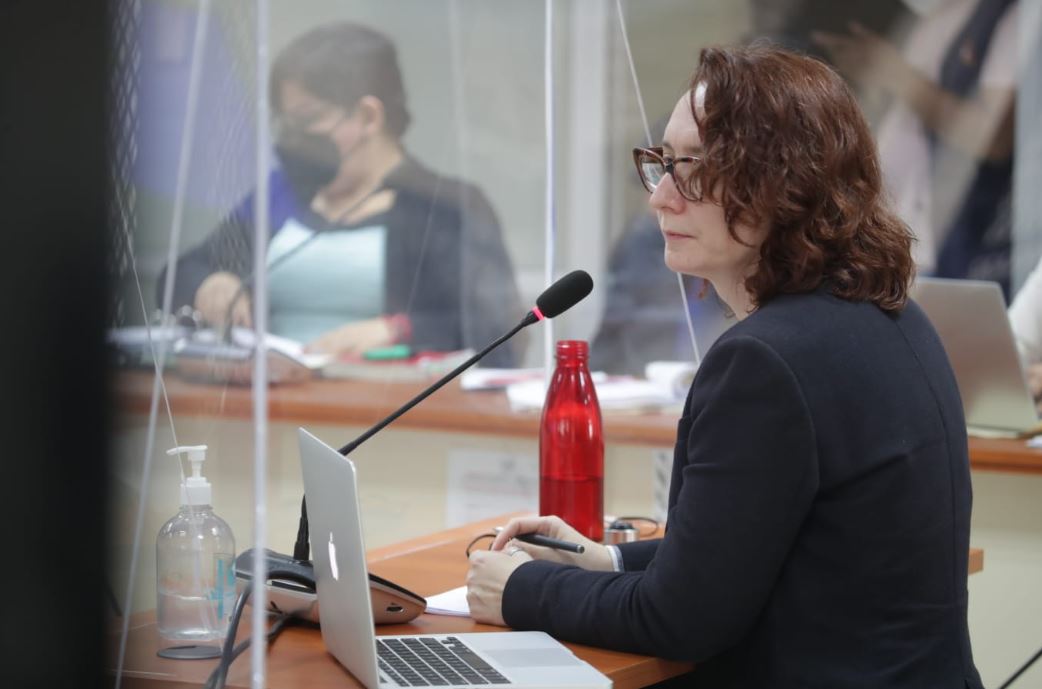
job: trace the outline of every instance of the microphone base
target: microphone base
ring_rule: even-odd
[[[266,585],[268,608],[274,612],[288,613],[319,625],[320,621],[316,579],[312,561],[298,560],[290,556],[265,549],[266,567],[269,579]],[[375,624],[391,624],[408,622],[424,612],[426,608],[426,599],[394,583],[370,573],[370,597]],[[236,578],[237,590],[241,593],[253,580],[254,549],[248,549],[236,557]]]

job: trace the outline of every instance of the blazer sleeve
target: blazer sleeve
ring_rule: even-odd
[[[650,539],[635,542],[618,544],[617,546],[619,550],[624,571],[643,571],[653,559],[660,543],[662,539]]]
[[[176,262],[172,307],[175,311],[183,305],[194,306],[195,294],[202,282],[211,274],[221,271],[232,272],[245,281],[253,272],[254,222],[255,192],[250,192],[201,243],[180,256]],[[298,211],[298,204],[286,179],[280,170],[274,170],[269,177],[269,235],[278,230],[286,220]],[[159,274],[156,290],[156,303],[162,306],[167,266]]]
[[[736,334],[717,343],[705,359],[693,387],[689,419],[681,420],[676,461],[686,463],[674,479],[682,482],[668,513],[668,529],[643,572],[599,573],[542,561],[526,562],[509,577],[504,593],[503,612],[506,623],[518,630],[540,629],[564,640],[675,659],[698,661],[717,655],[744,637],[762,611],[819,486],[813,422],[794,373],[774,350],[757,338]]]
[[[251,273],[252,259],[252,223],[246,224],[238,213],[233,213],[220,224],[204,241],[181,256],[176,263],[172,307],[175,311],[185,305],[194,306],[196,290],[210,274],[221,271],[231,272],[243,279]],[[157,304],[162,305],[165,285],[166,267],[157,280]]]

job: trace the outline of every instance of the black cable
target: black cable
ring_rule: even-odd
[[[235,646],[234,641],[245,605],[252,591],[252,582],[239,596],[232,614],[222,649],[221,659],[209,677],[204,685],[204,689],[223,689],[230,666],[250,646],[252,639],[248,639]],[[270,645],[278,636],[293,616],[288,613],[282,613],[276,617],[275,621],[267,633],[267,641]]]
[[[306,496],[302,496],[301,511],[298,524],[298,533],[294,547],[293,558],[299,561],[307,561],[309,558],[309,525],[306,506]]]
[[[251,646],[251,639],[246,639],[233,649],[230,657],[226,664],[223,656],[220,664],[213,672],[204,685],[204,689],[223,689],[226,681],[226,676],[231,664]],[[267,640],[269,648],[283,630],[293,620],[293,615],[285,613],[276,616],[275,620],[267,634]],[[221,669],[221,674],[218,679],[217,671]]]
[[[1042,648],[1041,648],[1023,665],[1008,679],[998,688],[1000,689],[1005,689],[1008,687],[1042,656]]]
[[[481,540],[487,538],[495,539],[497,532],[490,532],[478,535],[469,542],[465,549],[465,555],[469,558],[472,548]],[[490,542],[489,546],[490,550],[492,545]]]
[[[221,659],[216,667],[209,677],[205,686],[208,689],[219,686],[223,686],[230,665],[234,645],[234,641],[245,604],[252,592],[252,581],[239,596],[234,607],[222,649]]]

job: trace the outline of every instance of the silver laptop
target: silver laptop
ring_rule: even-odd
[[[323,640],[328,650],[368,689],[415,686],[464,687],[475,686],[609,688],[612,681],[551,637],[543,632],[474,633],[446,635],[375,636],[358,498],[355,467],[351,461],[301,428],[299,437]]]
[[[1027,384],[1010,325],[1001,288],[994,282],[932,278],[918,278],[913,288],[913,297],[924,311],[940,336],[953,368],[962,398],[967,425],[971,434],[997,437],[1032,434],[1039,426],[1038,412]]]

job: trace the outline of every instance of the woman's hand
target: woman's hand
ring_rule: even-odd
[[[1031,364],[1027,366],[1026,374],[1027,382],[1032,395],[1036,401],[1042,406],[1042,364]]]
[[[571,565],[594,571],[613,571],[612,560],[606,546],[585,537],[557,516],[525,517],[512,519],[497,535],[491,547],[492,551],[510,550],[515,547],[523,551],[533,558]],[[521,541],[513,540],[516,535],[534,533],[583,545],[586,550],[581,554],[526,543]]]
[[[307,345],[306,350],[310,352],[323,352],[335,355],[346,353],[359,355],[370,349],[387,346],[394,344],[395,334],[385,318],[376,318],[350,323],[330,331]]]
[[[503,592],[510,575],[522,564],[533,559],[519,548],[511,548],[504,552],[477,550],[470,554],[470,568],[467,575],[467,599],[471,617],[477,622],[506,626],[502,613]]]
[[[605,546],[586,538],[556,515],[544,517],[524,517],[511,520],[499,533],[488,551],[478,550],[471,553],[467,581],[468,591],[467,598],[472,618],[479,622],[506,626],[502,614],[503,591],[512,572],[527,561],[538,559],[576,566],[590,570],[613,571],[612,560]],[[516,535],[534,533],[583,545],[586,550],[580,554],[534,545],[515,540]]]
[[[239,277],[232,273],[222,271],[209,275],[200,285],[196,292],[193,306],[199,312],[206,323],[216,327],[224,327],[229,305],[239,295],[231,314],[231,325],[252,327],[251,302],[248,293],[239,294],[242,284]]]

